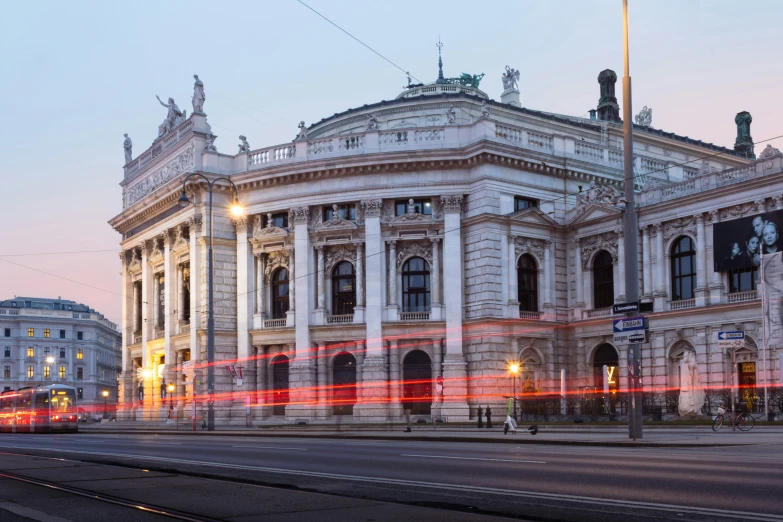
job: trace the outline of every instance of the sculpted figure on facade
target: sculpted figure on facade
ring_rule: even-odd
[[[759,159],[764,159],[779,155],[781,155],[781,151],[774,147],[769,144],[768,143],[764,150],[759,154]]]
[[[486,100],[483,100],[481,106],[481,118],[489,118],[491,114],[491,110],[490,106],[486,103]]]
[[[450,124],[455,124],[456,122],[456,118],[455,105],[451,104],[446,112],[447,119],[447,123]]]
[[[206,137],[206,143],[205,150],[211,152],[217,152],[216,145],[215,147],[214,143],[217,137],[216,135],[210,133]]]
[[[203,82],[199,79],[198,75],[194,74],[194,91],[192,101],[193,113],[198,114],[203,114],[203,107],[205,100],[205,93],[204,86]]]
[[[132,160],[132,142],[127,133],[125,133],[124,136],[124,145],[123,143],[125,158],[125,165],[129,164]]]
[[[246,137],[244,135],[240,135],[239,137],[240,143],[238,147],[239,147],[239,153],[247,153],[250,151],[250,147]]]
[[[652,120],[652,109],[644,106],[642,110],[635,116],[634,120],[637,125],[644,127],[650,127]]]
[[[680,372],[681,378],[678,410],[679,416],[694,416],[700,413],[705,400],[705,392],[702,386],[701,378],[695,354],[689,350],[686,350],[680,363]]]
[[[505,71],[502,75],[502,80],[503,84],[504,92],[518,89],[518,82],[520,78],[520,71],[517,70],[506,65],[505,67]]]
[[[597,186],[594,180],[590,182],[590,187],[584,193],[577,194],[577,206],[585,206],[589,204],[608,206],[615,206],[620,202],[618,192],[612,187],[608,185],[601,186]]]
[[[164,103],[156,94],[156,97],[161,105],[168,109],[167,115],[162,125],[161,125],[159,134],[164,134],[170,131],[180,123],[186,119],[186,112],[180,110],[176,104],[173,98],[169,97],[168,99],[168,103]]]
[[[298,136],[297,134],[296,140],[305,140],[308,138],[306,125],[304,121],[300,121],[299,126],[298,124],[299,131]]]
[[[378,130],[380,125],[380,121],[376,118],[374,114],[370,114],[368,117],[367,123],[366,124],[366,128],[368,131],[373,130]]]

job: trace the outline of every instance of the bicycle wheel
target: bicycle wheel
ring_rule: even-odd
[[[752,429],[755,421],[752,415],[744,413],[738,417],[737,422],[737,428],[742,431],[748,431]]]
[[[717,431],[721,428],[723,420],[723,415],[718,415],[713,423],[712,427],[713,431]]]

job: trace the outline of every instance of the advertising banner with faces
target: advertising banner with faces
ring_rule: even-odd
[[[783,225],[783,211],[778,210],[718,223],[714,223],[714,241],[715,271],[722,272],[760,267],[761,256],[776,253],[783,249],[783,243],[780,239],[779,226]]]
[[[761,293],[762,305],[764,348],[769,349],[783,348],[783,253],[777,253],[763,256]]]

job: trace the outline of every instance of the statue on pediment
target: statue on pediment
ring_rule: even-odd
[[[168,99],[168,103],[164,103],[157,94],[156,97],[161,105],[168,109],[167,115],[163,123],[160,128],[160,135],[164,134],[170,131],[174,128],[186,118],[186,112],[179,109],[173,98],[169,97]]]
[[[520,78],[520,71],[517,70],[506,65],[505,68],[505,73],[502,74],[502,77],[504,92],[518,89],[518,82]]]
[[[124,143],[125,165],[129,164],[132,160],[132,142],[127,133],[125,133],[124,135],[125,141],[124,139]]]
[[[300,129],[298,134],[296,138],[296,140],[304,140],[308,139],[307,133],[307,129],[306,125],[304,121],[300,121],[298,128]]]
[[[589,204],[616,206],[619,202],[619,196],[615,189],[608,185],[601,186],[597,186],[594,180],[590,182],[590,187],[583,193],[577,194],[577,206],[585,206]]]
[[[192,99],[193,112],[196,114],[203,114],[203,107],[205,100],[205,94],[204,85],[197,75],[194,74],[194,91]]]
[[[239,153],[246,153],[250,151],[250,147],[246,137],[244,135],[240,135],[239,138],[240,142],[239,147]]]
[[[369,114],[367,122],[366,127],[368,131],[373,130],[379,130],[380,124],[379,120],[378,120],[374,114]]]
[[[455,105],[451,104],[446,112],[447,120],[448,124],[455,124],[456,122],[456,118]]]
[[[642,127],[650,127],[652,120],[652,109],[644,106],[642,110],[635,116],[634,120],[636,124]]]

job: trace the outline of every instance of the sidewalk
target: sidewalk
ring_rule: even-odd
[[[124,423],[113,422],[91,425],[80,425],[80,432],[91,434],[146,434],[301,438],[328,438],[386,440],[392,441],[401,440],[488,443],[522,443],[597,446],[633,446],[672,447],[783,444],[783,425],[755,426],[751,432],[733,432],[727,426],[714,433],[710,426],[644,426],[643,438],[635,441],[629,438],[627,426],[567,425],[538,424],[538,434],[534,436],[527,431],[529,424],[520,424],[518,433],[503,435],[502,424],[490,430],[466,427],[451,426],[413,425],[411,433],[404,433],[404,425],[384,426],[344,426],[339,432],[336,426],[283,426],[246,428],[239,426],[216,426],[214,433],[199,428],[192,432],[192,424],[180,424],[178,431],[175,426],[162,423]]]

